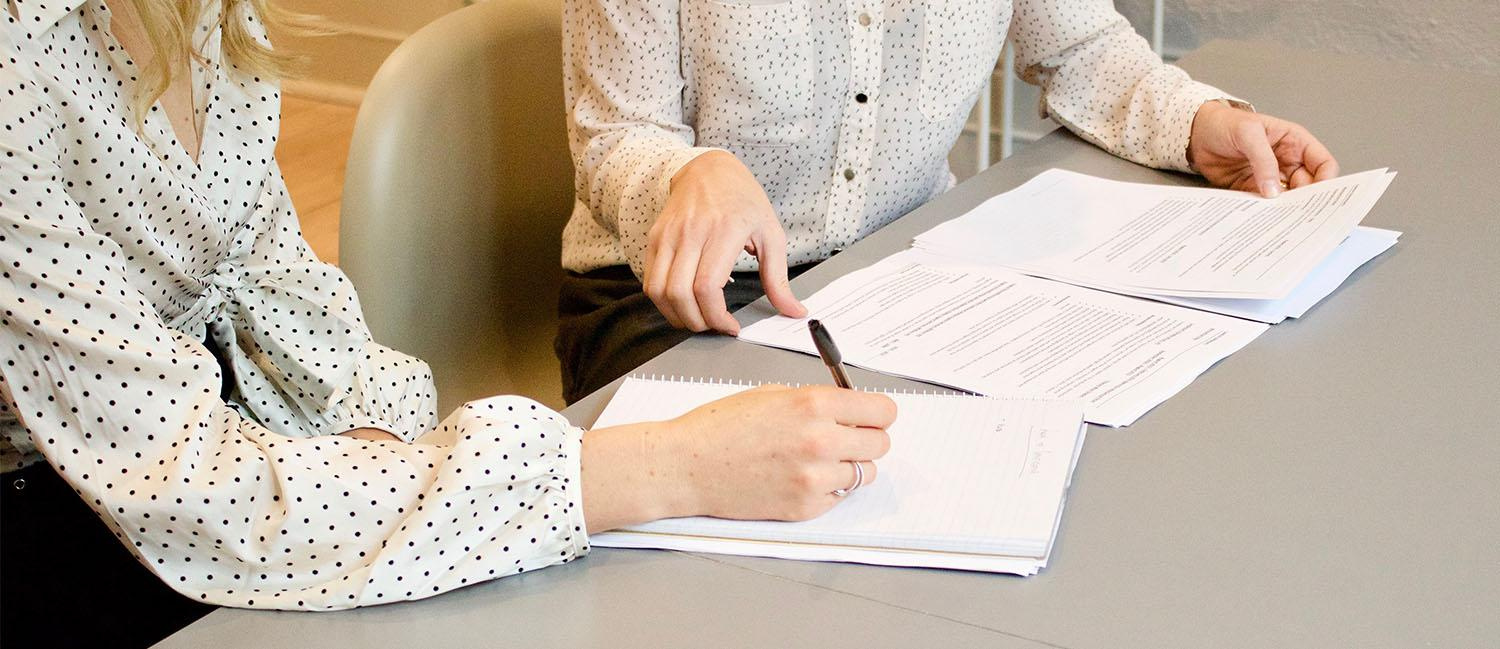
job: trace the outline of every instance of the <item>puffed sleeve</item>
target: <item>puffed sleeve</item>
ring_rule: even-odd
[[[1191,80],[1185,72],[1162,61],[1107,0],[1015,0],[1010,38],[1015,54],[1015,70],[1021,78],[1043,89],[1040,110],[1083,138],[1119,156],[1149,166],[1189,172],[1186,152],[1193,119],[1202,103],[1221,98],[1244,104],[1214,87]]]
[[[275,433],[219,400],[220,366],[201,343],[167,326],[128,280],[126,261],[114,241],[95,232],[65,190],[54,133],[57,116],[7,57],[0,57],[0,333],[0,393],[34,445],[145,566],[186,596],[220,605],[291,609],[332,609],[419,598],[493,578],[571,560],[588,550],[578,488],[581,431],[535,403],[507,396],[469,404],[445,421],[457,441],[452,447],[370,442],[336,436],[289,438]]]
[[[684,165],[711,148],[695,147],[693,129],[684,123],[678,1],[642,2],[631,0],[564,0],[563,19],[565,94],[571,148],[575,166],[575,191],[581,205],[605,231],[618,238],[620,250],[637,276],[642,275],[648,233],[665,204],[672,176]]]

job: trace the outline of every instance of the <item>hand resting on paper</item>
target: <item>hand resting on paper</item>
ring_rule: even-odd
[[[1189,163],[1210,182],[1217,186],[1258,193],[1267,198],[1275,197],[1283,188],[1294,188],[1339,176],[1339,165],[1327,148],[1304,127],[1292,122],[1213,101],[1203,104],[1195,115],[1187,155]]]
[[[884,456],[891,443],[885,429],[895,421],[897,407],[888,396],[824,386],[793,388],[769,384],[706,404],[676,419],[592,430],[585,435],[582,456],[583,507],[590,534],[658,519],[697,515],[750,520],[805,520],[817,517],[840,502],[832,491],[850,486],[855,476],[851,462],[861,462],[865,485],[878,478],[874,461]]]

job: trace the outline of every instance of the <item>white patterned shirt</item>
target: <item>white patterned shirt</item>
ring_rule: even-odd
[[[234,72],[222,63],[216,0],[210,0],[197,33],[203,58],[192,63],[195,106],[204,134],[197,163],[180,145],[158,103],[138,130],[129,104],[136,67],[110,32],[110,12],[101,0],[15,0],[16,15],[0,7],[0,319],[0,456],[5,471],[45,458],[144,565],[177,591],[208,603],[261,608],[328,609],[415,599],[501,576],[570,560],[588,549],[579,497],[580,430],[529,399],[498,397],[468,404],[441,424],[458,441],[452,446],[369,441],[333,435],[356,427],[380,428],[409,441],[434,428],[434,387],[426,364],[372,342],[347,277],[316,258],[303,239],[273,155],[279,129],[278,85]],[[246,2],[237,4],[253,32],[264,37]]]
[[[764,187],[787,234],[789,265],[821,260],[942,193],[954,183],[946,159],[1008,37],[1020,76],[1043,89],[1040,110],[1087,140],[1129,160],[1158,168],[1187,170],[1186,149],[1193,117],[1203,102],[1229,96],[1162,62],[1106,0],[564,0],[565,90],[578,200],[563,236],[563,267],[578,272],[627,263],[641,275],[649,231],[664,204],[672,176],[687,162],[709,149],[727,150],[743,161]],[[742,253],[735,270],[756,270],[755,257]]]

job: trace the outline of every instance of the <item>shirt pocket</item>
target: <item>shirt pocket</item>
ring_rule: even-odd
[[[811,128],[814,83],[808,29],[810,19],[809,0],[786,0],[771,2],[756,0],[684,0],[688,13],[684,38],[692,64],[697,100],[696,126],[700,145],[788,146],[806,139]]]
[[[923,3],[924,17],[922,32],[919,101],[921,112],[932,121],[944,121],[973,105],[978,93],[994,69],[1003,41],[1004,27],[1009,17],[1009,3],[996,0],[928,0]]]

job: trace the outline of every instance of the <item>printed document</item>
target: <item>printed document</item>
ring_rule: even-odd
[[[1267,329],[1265,324],[1051,281],[1000,268],[949,261],[924,250],[907,250],[840,278],[804,301],[810,314],[830,329],[847,364],[987,395],[1082,401],[1088,422],[1111,426],[1126,426],[1186,386],[1215,363],[1237,351]],[[742,329],[741,340],[816,355],[804,319],[773,316]]]
[[[965,215],[938,226],[917,237],[914,247],[1074,284],[1133,295],[1156,295],[1192,298],[1278,300],[1286,298],[1348,237],[1389,185],[1395,173],[1379,169],[1303,186],[1269,200],[1241,191],[1120,182],[1052,168],[1012,191],[992,198]]]

